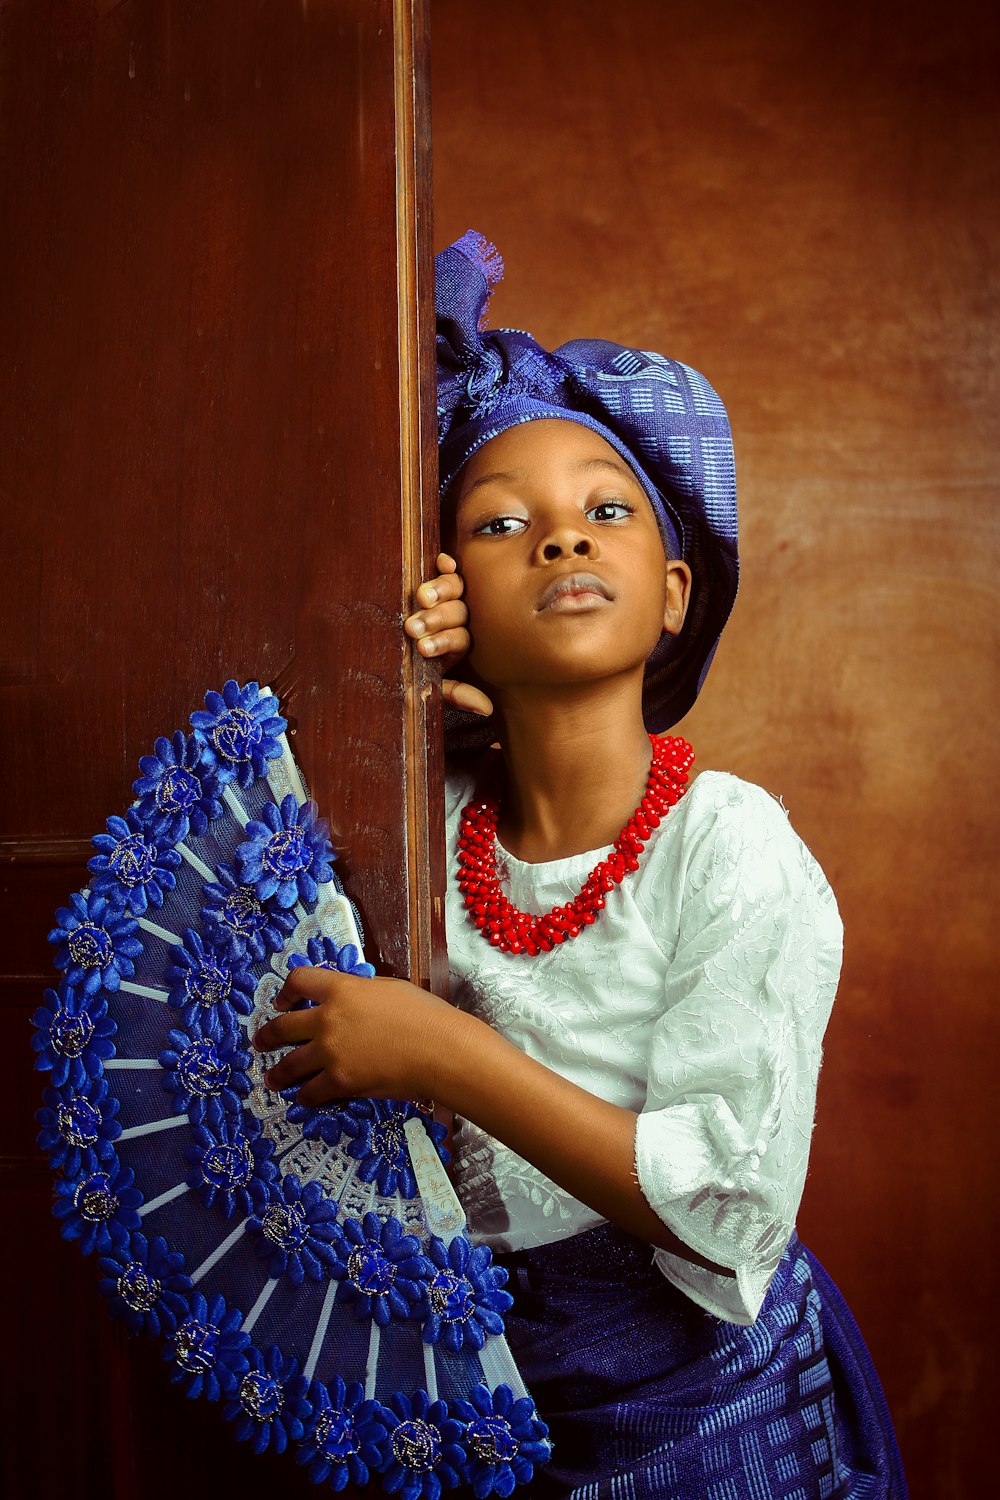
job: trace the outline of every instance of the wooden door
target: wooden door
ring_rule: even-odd
[[[440,769],[431,678],[403,645],[401,609],[436,548],[426,23],[422,0],[323,0],[249,5],[231,0],[12,0],[0,13],[2,235],[0,239],[0,491],[3,497],[2,796],[4,947],[2,999],[13,1083],[5,1092],[3,1199],[11,1354],[4,1360],[5,1493],[19,1496],[217,1496],[273,1480],[288,1494],[312,1490],[291,1459],[251,1458],[233,1443],[217,1411],[187,1402],[165,1380],[155,1348],[130,1346],[99,1305],[93,1264],[61,1241],[49,1213],[50,1177],[32,1139],[41,1078],[28,1067],[28,1019],[53,971],[45,939],[53,908],[84,883],[90,836],[130,800],[137,758],[230,676],[275,684],[289,707],[299,757],[342,853],[340,871],[361,908],[371,955],[385,972],[441,983],[440,850],[425,829],[440,826]]]

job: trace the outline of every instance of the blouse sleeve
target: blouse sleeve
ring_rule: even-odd
[[[636,1131],[636,1169],[641,1189],[655,1212],[680,1239],[714,1263],[734,1269],[734,1277],[717,1276],[660,1249],[655,1259],[664,1275],[716,1315],[743,1324],[753,1322],[794,1226],[805,1178],[822,1042],[839,975],[843,932],[833,895],[820,869],[792,829],[781,806],[765,792],[729,777],[703,776],[691,790],[693,820],[682,861],[667,876],[679,886],[671,894],[680,911],[677,946],[668,965],[665,1004],[650,1043],[647,1096]]]

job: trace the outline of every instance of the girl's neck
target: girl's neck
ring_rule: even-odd
[[[508,780],[502,799],[498,829],[499,842],[515,857],[536,864],[611,845],[642,797],[650,765],[650,745],[641,714],[641,699],[631,692],[586,694],[567,701],[520,702],[504,706],[503,754]]]

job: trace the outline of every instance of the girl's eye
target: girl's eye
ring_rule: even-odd
[[[527,525],[527,521],[522,517],[501,515],[492,518],[487,522],[475,530],[474,535],[506,536]]]
[[[634,507],[626,502],[616,500],[602,502],[588,510],[587,516],[598,522],[618,521],[634,513]]]

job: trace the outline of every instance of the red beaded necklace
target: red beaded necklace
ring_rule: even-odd
[[[499,813],[498,797],[479,794],[462,811],[458,838],[459,884],[469,916],[491,945],[505,952],[534,956],[579,935],[584,926],[591,925],[605,905],[605,898],[637,864],[652,831],[683,794],[695,753],[683,738],[650,736],[652,760],[643,798],[615,841],[613,852],[594,867],[574,900],[538,917],[516,909],[501,890],[496,863],[496,831]]]

